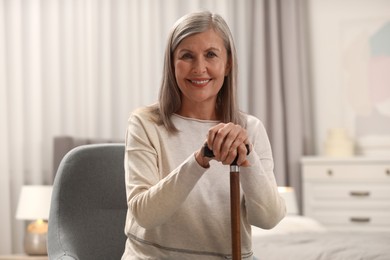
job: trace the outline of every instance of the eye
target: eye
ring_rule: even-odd
[[[181,59],[191,59],[192,57],[193,56],[189,53],[185,53],[181,55]]]
[[[218,56],[214,53],[216,52],[210,51],[209,52],[208,51],[206,55],[207,57],[208,58],[212,58]]]

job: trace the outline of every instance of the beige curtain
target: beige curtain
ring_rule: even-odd
[[[250,0],[246,1],[226,0],[142,0],[0,0],[0,204],[2,211],[0,218],[0,254],[19,253],[23,251],[22,244],[25,223],[14,218],[21,185],[28,184],[51,184],[53,180],[52,163],[52,137],[59,135],[99,138],[123,139],[128,113],[137,107],[149,104],[156,100],[161,74],[164,48],[168,32],[174,21],[187,12],[206,9],[220,14],[228,21],[236,41],[239,60],[239,96],[241,108],[263,120],[270,135],[275,157],[277,178],[280,185],[292,185],[299,190],[299,158],[305,151],[305,141],[311,142],[311,124],[307,98],[309,94],[308,89],[304,34],[304,1],[292,0]]]
[[[14,219],[19,195],[22,185],[39,184],[52,184],[54,174],[52,170],[52,145],[54,136],[67,135],[82,137],[123,139],[129,112],[135,108],[154,102],[156,98],[161,71],[163,46],[168,29],[180,14],[175,7],[177,1],[146,1],[111,0],[0,0],[0,119],[1,123],[0,140],[0,205],[3,211],[0,215],[0,254],[19,253],[23,252],[23,238],[25,222]]]
[[[293,186],[296,190],[299,203],[301,199],[301,191],[300,158],[304,155],[314,154],[313,123],[312,116],[311,91],[309,81],[307,30],[307,0],[266,0],[261,2],[255,1],[253,10],[261,10],[261,16],[255,11],[251,12],[253,21],[251,28],[254,38],[250,46],[252,54],[248,60],[251,69],[248,75],[250,79],[249,112],[256,115],[263,120],[269,134],[275,161],[275,173],[279,185]]]

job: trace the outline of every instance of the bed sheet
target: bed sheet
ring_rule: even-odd
[[[262,236],[254,242],[254,255],[260,260],[355,260],[359,259],[364,260],[390,260],[390,233],[379,232],[373,233],[366,232],[362,233],[329,232],[321,233],[308,233],[279,234],[279,235]]]
[[[252,239],[254,255],[260,260],[355,260],[359,259],[370,260],[390,260],[390,232],[339,232],[329,231],[319,223],[312,219],[300,216],[287,216],[278,226],[271,230],[262,230],[258,228],[253,228],[252,233]]]

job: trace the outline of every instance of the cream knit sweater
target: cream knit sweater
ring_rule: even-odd
[[[200,166],[195,159],[194,154],[204,143],[209,128],[216,125],[218,121],[199,120],[173,115],[172,120],[180,133],[170,135],[164,127],[151,122],[146,111],[141,109],[134,112],[129,119],[126,140],[125,168],[128,209],[125,230],[128,240],[122,260],[139,259],[181,259],[231,259],[229,167],[216,161],[210,161],[210,167],[206,169]],[[252,259],[251,242],[251,224],[266,229],[274,227],[285,215],[285,205],[283,199],[279,196],[273,170],[273,160],[269,141],[263,125],[257,118],[247,115],[247,131],[254,149],[248,156],[251,167],[241,167],[240,179],[241,183],[241,229],[242,259]]]

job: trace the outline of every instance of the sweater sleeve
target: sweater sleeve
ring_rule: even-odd
[[[247,211],[247,215],[249,223],[258,227],[266,229],[272,228],[286,215],[286,208],[284,200],[279,194],[273,170],[274,166],[271,148],[267,134],[263,124],[257,119],[252,117],[247,120],[251,120],[248,124],[248,131],[254,148],[248,156],[251,167],[241,167],[241,172],[240,176],[242,189],[243,189],[245,205]]]
[[[161,174],[159,171],[158,153],[159,147],[153,132],[152,125],[145,124],[145,120],[141,120],[138,116],[133,115],[129,120],[126,138],[125,166],[127,201],[129,210],[134,219],[138,224],[146,229],[152,228],[165,222],[180,206],[185,200],[197,182],[202,176],[207,169],[201,167],[196,161],[194,155],[189,156],[185,161],[171,172]]]

